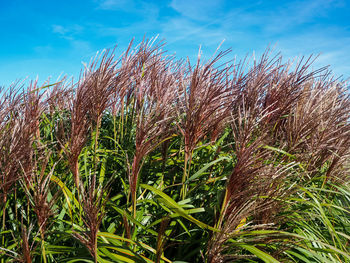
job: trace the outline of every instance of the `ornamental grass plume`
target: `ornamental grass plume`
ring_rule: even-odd
[[[97,262],[97,234],[102,221],[105,215],[105,205],[107,201],[108,191],[107,193],[108,186],[99,185],[98,188],[93,188],[93,185],[90,183],[87,190],[81,197],[81,202],[83,213],[82,219],[85,227],[86,227],[86,231],[79,231],[81,232],[74,231],[73,236],[86,246],[91,255],[93,259]]]
[[[105,194],[108,187],[100,185],[96,186],[97,160],[96,156],[97,154],[99,131],[103,112],[110,106],[111,96],[117,92],[117,86],[115,80],[116,72],[115,68],[117,63],[114,59],[114,50],[111,52],[107,50],[103,53],[102,57],[96,57],[85,70],[77,85],[76,93],[71,108],[71,134],[69,142],[69,157],[68,157],[70,168],[73,174],[75,185],[79,191],[78,196],[82,206],[83,214],[82,220],[88,231],[84,232],[74,232],[73,235],[85,245],[97,263],[97,235],[104,213],[103,211],[106,199]],[[83,182],[79,170],[79,156],[82,150],[86,145],[89,138],[93,139],[93,160],[92,169],[87,176],[87,183]],[[93,131],[90,137],[88,131]]]
[[[19,147],[14,140],[14,136],[12,136],[17,134],[18,125],[16,123],[16,108],[20,103],[21,98],[19,92],[14,83],[9,89],[9,91],[1,90],[0,111],[0,172],[1,170],[0,179],[0,202],[1,206],[6,203],[7,197],[12,185],[16,182],[20,175],[16,172],[18,168],[18,164],[15,157],[18,155]]]
[[[133,87],[132,82],[135,74],[134,70],[138,67],[136,65],[138,62],[136,54],[135,56],[136,49],[132,49],[133,40],[131,40],[127,49],[120,57],[116,63],[115,76],[113,80],[114,92],[111,96],[109,105],[109,109],[111,113],[112,113],[114,117],[120,112],[121,116],[124,117],[124,110],[125,104],[128,105],[130,101],[130,97],[133,92]]]
[[[97,261],[97,234],[102,220],[104,216],[104,209],[108,194],[108,184],[104,185],[100,184],[96,187],[96,159],[99,131],[101,123],[101,117],[105,110],[111,108],[114,115],[119,107],[118,103],[125,101],[124,96],[128,96],[130,93],[129,89],[136,92],[138,85],[140,69],[146,65],[150,55],[155,51],[149,48],[147,43],[142,43],[136,52],[129,53],[132,43],[131,42],[127,51],[118,61],[114,61],[114,56],[106,52],[102,58],[99,66],[95,60],[84,74],[83,80],[78,84],[77,93],[73,114],[72,121],[72,135],[76,134],[80,135],[71,138],[71,142],[74,142],[74,138],[81,138],[79,145],[72,145],[71,149],[76,149],[72,153],[70,161],[75,180],[82,194],[81,199],[82,208],[84,213],[83,217],[83,221],[88,230],[87,232],[75,232],[74,236],[84,244],[88,249],[93,258]],[[88,129],[94,129],[93,137],[94,143],[94,161],[93,168],[88,175],[87,186],[79,179],[78,162],[78,157],[88,138]],[[134,161],[132,174],[137,176],[135,170],[138,164]],[[143,149],[138,148],[140,151],[136,154],[144,155]],[[83,126],[77,119],[84,119]],[[91,119],[84,118],[84,114],[91,117]],[[132,188],[134,180],[130,179]],[[88,104],[82,104],[83,101],[88,101]],[[143,111],[137,107],[136,111]],[[135,99],[135,103],[140,102]],[[78,95],[82,96],[78,99]],[[86,132],[81,133],[82,130]]]
[[[233,118],[232,125],[236,162],[232,173],[227,181],[226,190],[219,218],[216,225],[222,231],[213,235],[209,243],[208,256],[209,262],[221,262],[234,259],[232,255],[223,253],[227,247],[226,243],[228,239],[235,235],[236,229],[241,221],[249,217],[253,217],[251,224],[265,228],[277,222],[278,218],[274,216],[281,208],[278,200],[290,193],[284,186],[302,165],[295,161],[305,162],[309,165],[325,155],[320,152],[328,144],[322,142],[317,145],[318,152],[313,154],[312,148],[307,150],[315,159],[306,158],[289,161],[287,165],[282,162],[274,149],[281,149],[287,153],[282,159],[297,153],[300,146],[300,139],[291,147],[286,148],[291,142],[292,134],[285,136],[285,130],[297,134],[301,131],[296,128],[295,118],[309,118],[317,126],[308,128],[310,132],[304,138],[309,140],[314,137],[334,142],[338,139],[341,146],[338,151],[344,159],[348,150],[347,144],[349,128],[344,121],[348,120],[349,102],[342,95],[341,100],[329,81],[323,77],[324,69],[308,73],[309,59],[303,64],[299,63],[294,71],[290,72],[290,64],[281,64],[281,57],[270,60],[265,52],[260,61],[247,73],[246,82],[243,87],[242,94],[235,102],[232,114]],[[324,94],[314,97],[315,101],[310,98],[305,103],[305,88],[310,89],[310,82],[315,80],[319,79],[323,86]],[[329,127],[322,126],[323,129],[317,128],[327,120],[321,121],[326,115],[330,120]],[[306,115],[296,115],[296,109],[299,113],[304,107],[308,107],[304,114],[311,113],[309,117],[300,117]],[[336,160],[334,156],[327,172],[332,170],[332,165]],[[301,175],[304,173],[302,169],[296,174]],[[327,130],[331,138],[326,138]],[[308,105],[312,102],[313,111]],[[323,89],[318,86],[318,93]],[[307,147],[314,146],[308,142]],[[323,164],[318,162],[316,168]],[[335,126],[331,126],[330,122],[334,122]],[[329,150],[328,155],[334,155]],[[337,106],[346,108],[341,110]],[[312,114],[314,109],[317,115]]]
[[[38,144],[37,154],[32,158],[32,170],[30,171],[31,175],[26,175],[25,178],[31,177],[30,185],[23,184],[23,188],[26,190],[26,194],[29,201],[36,215],[39,231],[41,236],[42,242],[44,242],[45,236],[47,230],[50,217],[54,216],[55,210],[56,201],[60,192],[56,191],[53,191],[53,186],[51,182],[51,177],[53,174],[56,164],[55,164],[50,167],[49,163],[52,153],[48,152],[44,149],[48,146]]]
[[[20,152],[22,156],[17,156],[17,159],[21,165],[26,183],[28,186],[33,177],[31,177],[33,152],[34,150],[32,146],[35,140],[40,140],[40,131],[39,127],[40,123],[40,118],[44,110],[45,104],[42,98],[44,93],[40,93],[41,89],[42,88],[37,85],[37,81],[30,83],[30,84],[26,92],[23,93],[23,100],[21,108],[19,112],[19,120],[21,127],[21,134],[19,143],[21,148]]]
[[[179,81],[178,96],[176,105],[177,107],[177,126],[180,133],[184,139],[184,171],[182,182],[183,184],[188,177],[190,168],[193,150],[197,145],[199,141],[214,133],[216,138],[220,132],[221,124],[230,114],[229,108],[231,99],[229,86],[230,82],[229,76],[231,67],[230,65],[218,66],[214,66],[217,62],[230,52],[230,50],[225,51],[221,51],[209,61],[202,65],[200,51],[199,53],[196,65],[192,66],[189,61],[185,66],[188,69],[181,69],[181,78]],[[187,189],[184,183],[181,193],[183,200],[186,196]]]
[[[175,71],[173,73],[174,62],[170,59],[161,57],[160,45],[151,46],[152,42],[146,42],[141,44],[137,54],[139,62],[138,67],[135,71],[134,82],[134,105],[136,122],[135,147],[135,153],[133,159],[131,171],[129,175],[130,190],[135,212],[137,184],[140,171],[143,159],[153,150],[162,143],[169,139],[173,132],[173,128],[172,124],[175,117],[174,109],[175,95],[175,90],[178,78]]]
[[[44,98],[46,103],[45,112],[48,114],[53,115],[56,113],[64,111],[68,109],[69,109],[69,103],[70,99],[73,95],[73,88],[74,86],[72,82],[74,80],[68,81],[68,80],[66,76],[65,76],[56,82],[52,84],[47,84],[47,89],[45,93],[45,98]]]
[[[78,161],[79,156],[89,137],[88,136],[89,131],[96,128],[96,139],[98,136],[98,131],[101,120],[101,116],[103,112],[109,105],[111,95],[115,93],[115,87],[114,83],[115,69],[116,64],[114,60],[113,52],[106,50],[103,55],[102,58],[96,57],[85,70],[78,82],[74,98],[71,104],[71,132],[69,142],[69,149],[68,158],[71,171],[72,171],[75,183],[78,189],[81,189]],[[95,177],[93,181],[97,180]]]
[[[51,87],[46,92],[45,102],[46,101],[45,115],[53,121],[52,129],[54,141],[52,143],[56,145],[55,150],[61,155],[62,151],[63,153],[69,141],[70,129],[71,128],[70,121],[70,110],[69,112],[71,98],[74,94],[74,86],[72,82],[74,80],[68,81],[66,77],[64,77],[59,81],[51,85],[47,85]]]
[[[347,181],[349,177],[346,165],[349,156],[350,146],[350,125],[349,121],[350,113],[350,98],[346,86],[329,77],[329,73],[326,72],[323,77],[313,79],[304,85],[301,97],[297,104],[292,110],[282,131],[283,136],[286,138],[286,151],[294,155],[298,161],[306,163],[304,168],[308,171],[308,176],[314,176],[321,166],[326,169],[326,178]]]
[[[49,217],[53,216],[53,207],[56,199],[53,196],[49,202],[48,197],[50,190],[49,184],[52,171],[48,173],[46,169],[50,155],[46,155],[44,150],[48,145],[41,143],[40,126],[40,120],[46,106],[46,102],[43,98],[44,94],[42,91],[45,87],[37,85],[37,81],[30,83],[26,91],[23,91],[17,106],[12,109],[10,122],[11,126],[10,136],[10,146],[7,150],[10,157],[14,159],[8,164],[12,170],[10,175],[15,179],[14,183],[18,181],[21,183],[36,215],[40,234],[43,243]],[[28,252],[23,252],[27,261],[29,259]],[[5,220],[5,213],[3,213],[3,220]],[[42,161],[44,154],[46,159]],[[45,249],[43,253],[45,258]]]
[[[277,166],[273,165],[274,153],[260,146],[264,145],[268,145],[270,141],[267,133],[261,133],[259,129],[259,124],[264,122],[268,117],[268,113],[264,113],[259,115],[254,115],[254,109],[244,109],[242,104],[242,108],[238,115],[238,119],[232,121],[233,135],[235,143],[235,157],[237,160],[233,170],[226,183],[226,190],[220,213],[215,226],[221,231],[214,234],[209,242],[208,255],[208,262],[227,262],[223,260],[233,256],[222,254],[225,250],[227,240],[233,236],[240,222],[248,217],[256,215],[270,209],[274,203],[274,197],[284,194],[278,186],[285,177],[288,176],[288,169],[282,166]],[[258,198],[262,195],[266,197],[263,200]],[[271,164],[267,164],[267,160],[271,160]],[[259,222],[254,222],[256,228]]]
[[[23,178],[26,184],[29,185],[32,179],[30,174],[33,154],[33,150],[32,145],[35,139],[40,136],[39,125],[40,116],[43,110],[42,95],[36,81],[30,83],[26,91],[9,93],[3,98],[2,105],[3,120],[1,124],[1,137],[0,141],[1,149],[1,182],[0,186],[2,197],[2,203],[5,204],[8,195],[12,187],[18,180]],[[3,225],[5,225],[5,220],[6,214],[4,209],[3,214]]]

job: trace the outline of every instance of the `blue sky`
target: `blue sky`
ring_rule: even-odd
[[[231,56],[241,58],[254,52],[259,55],[270,45],[277,51],[281,51],[284,58],[296,58],[302,55],[321,54],[314,67],[330,65],[337,76],[350,77],[350,0],[269,1],[199,0],[200,1],[184,0],[143,1],[137,0],[79,0],[75,1],[11,0],[0,0],[0,86],[7,86],[16,79],[33,79],[39,76],[39,81],[43,83],[49,76],[54,82],[59,75],[77,76],[84,62],[88,62],[98,51],[118,44],[117,53],[124,51],[131,39],[135,36],[135,42],[142,40],[143,36],[150,37],[159,35],[159,39],[165,39],[167,44],[165,49],[171,54],[175,53],[179,59],[187,56],[191,59],[195,58],[201,45],[204,56],[209,57],[224,39],[223,49],[232,48]]]

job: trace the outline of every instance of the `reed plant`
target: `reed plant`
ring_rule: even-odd
[[[258,59],[247,57],[240,61],[230,60],[231,50],[218,51],[208,60],[203,60],[200,55],[194,65],[188,60],[178,60],[164,51],[166,46],[164,42],[151,39],[134,46],[133,41],[120,57],[115,57],[115,49],[99,53],[83,70],[77,81],[64,78],[55,83],[46,82],[40,86],[35,80],[27,85],[16,83],[0,91],[0,262],[205,262],[209,263],[230,262],[350,262],[350,187],[349,183],[350,119],[350,101],[347,81],[334,78],[328,68],[311,70],[314,57],[302,58],[296,63],[283,60],[281,55],[268,50]]]

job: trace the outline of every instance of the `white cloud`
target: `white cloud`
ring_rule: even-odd
[[[135,6],[134,5],[133,1],[129,0],[102,0],[104,1],[99,1],[98,8],[100,9],[109,10],[124,9],[124,10],[131,6]]]
[[[242,4],[236,5],[231,1],[221,0],[217,1],[205,0],[200,1],[182,0],[171,0],[167,7],[176,11],[176,15],[172,14],[167,17],[160,13],[164,8],[150,3],[137,0],[127,1],[108,0],[100,1],[96,0],[98,4],[98,8],[124,12],[137,16],[137,20],[130,19],[130,24],[125,26],[107,25],[101,24],[95,28],[97,35],[105,37],[115,36],[119,43],[129,41],[133,36],[140,37],[146,34],[151,37],[159,33],[160,39],[165,38],[168,45],[167,50],[177,51],[180,57],[186,56],[197,55],[198,48],[202,44],[204,53],[211,55],[222,40],[226,39],[222,49],[233,47],[232,55],[238,53],[240,58],[254,50],[260,55],[270,45],[276,45],[276,51],[281,51],[284,58],[322,53],[316,62],[315,67],[331,64],[336,74],[350,74],[349,66],[350,56],[346,48],[350,45],[349,34],[349,27],[341,27],[336,24],[325,27],[324,21],[334,21],[330,14],[340,8],[344,1],[340,0],[311,0],[305,1],[299,0],[268,4],[264,1],[246,1]]]
[[[84,30],[84,27],[80,25],[76,24],[74,24],[66,26],[58,25],[54,24],[53,26],[52,24],[52,32],[59,35],[60,37],[65,38],[70,40],[74,38],[74,36],[81,34]]]
[[[350,67],[349,63],[350,59],[350,54],[347,49],[350,45],[350,37],[342,34],[340,29],[325,28],[309,32],[294,35],[288,38],[286,37],[280,40],[277,46],[285,57],[300,57],[303,55],[319,55],[314,64],[315,69],[329,65],[334,74],[338,76],[342,75],[346,78],[350,77]]]
[[[61,25],[52,25],[52,30],[53,32],[61,35],[64,35],[69,31]]]
[[[327,18],[329,11],[342,5],[342,1],[332,0],[325,0],[297,1],[282,3],[278,7],[267,9],[265,3],[257,2],[252,4],[248,3],[237,8],[232,5],[231,9],[226,10],[222,16],[220,8],[215,6],[215,1],[199,3],[183,0],[173,0],[170,6],[180,13],[180,17],[171,19],[162,26],[164,33],[170,35],[170,43],[188,40],[203,44],[214,45],[224,38],[229,46],[237,47],[241,51],[250,52],[253,48],[261,54],[267,46],[277,44],[276,51],[282,50],[283,57],[292,57],[322,53],[315,63],[315,67],[324,66],[330,64],[336,74],[350,74],[349,66],[350,56],[347,48],[350,44],[348,29],[335,26],[326,26],[317,20]],[[264,4],[265,9],[261,8]]]
[[[53,32],[59,35],[59,37],[64,39],[68,41],[70,48],[69,53],[77,55],[77,54],[84,55],[85,55],[92,52],[92,50],[90,42],[82,39],[83,34],[85,30],[86,29],[82,26],[77,24],[71,24],[73,25],[68,25],[64,26],[60,25],[52,25],[52,32]],[[39,53],[43,53],[51,51],[50,46],[39,46],[34,49]]]

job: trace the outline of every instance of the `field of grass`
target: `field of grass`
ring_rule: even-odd
[[[131,46],[119,59],[109,50],[94,59],[76,82],[65,79],[53,84],[32,82],[28,86],[14,85],[0,91],[0,262],[164,262],[184,263],[205,262],[209,263],[232,262],[350,262],[350,186],[349,182],[350,122],[350,99],[347,83],[333,78],[328,69],[311,70],[313,58],[305,58],[294,64],[286,62],[268,51],[259,59],[247,58],[240,61],[225,62],[232,56],[229,51],[219,51],[208,61],[199,60],[195,64],[178,60],[163,51],[165,47],[161,42],[145,41],[136,46]]]

